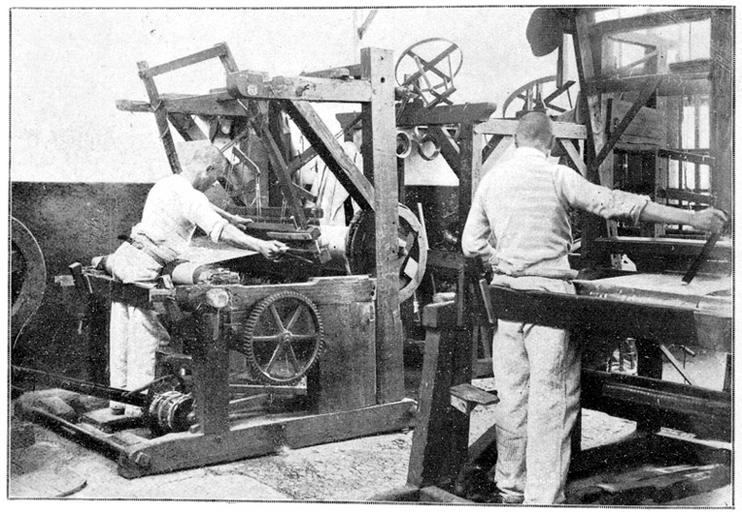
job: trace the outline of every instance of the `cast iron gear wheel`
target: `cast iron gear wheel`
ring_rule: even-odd
[[[322,321],[317,307],[308,297],[293,291],[283,291],[267,296],[254,306],[242,328],[236,349],[246,355],[247,361],[253,376],[266,384],[289,385],[298,382],[318,359],[324,347],[324,333]]]

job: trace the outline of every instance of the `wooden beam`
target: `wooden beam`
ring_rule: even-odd
[[[174,112],[168,112],[168,119],[172,125],[186,141],[202,140],[207,139],[207,137],[195,122],[190,115]]]
[[[132,112],[141,112],[152,113],[153,110],[149,102],[133,100],[125,100],[116,100],[116,107],[118,110]]]
[[[709,80],[709,73],[703,73],[640,75],[631,77],[613,78],[597,78],[587,83],[586,90],[589,94],[609,93],[616,92],[638,91],[642,89],[647,80],[661,78],[662,82],[657,90],[658,96],[677,96],[701,94],[709,94],[711,90],[711,84]]]
[[[350,65],[337,67],[314,71],[308,72],[302,72],[299,76],[334,79],[344,77],[350,77],[356,79],[360,79],[361,75],[361,68],[360,64],[352,64]]]
[[[174,112],[191,115],[214,116],[223,116],[244,117],[248,115],[244,108],[240,106],[239,102],[229,96],[228,93],[219,93],[195,96],[186,96],[172,97],[164,96],[161,101],[164,109],[168,112]]]
[[[227,88],[230,94],[236,98],[301,101],[349,103],[361,103],[371,101],[371,84],[366,80],[347,80],[317,78],[305,76],[295,77],[275,77],[271,80],[267,80],[261,75],[247,71],[240,71],[227,74]]]
[[[345,188],[362,209],[375,209],[375,195],[374,188],[349,157],[340,144],[321,119],[309,102],[302,101],[286,102],[285,108],[288,114],[306,138],[324,161],[328,168]],[[394,148],[397,140],[393,140],[390,148]]]
[[[173,173],[181,173],[181,168],[167,117],[167,112],[163,105],[155,83],[152,77],[148,75],[149,66],[146,61],[141,61],[137,63],[139,71],[155,115],[156,124],[158,129],[159,135],[164,147],[169,164]]]
[[[362,81],[371,87],[370,101],[361,105],[364,116],[363,133],[363,154],[364,170],[373,184],[374,189],[376,274],[377,286],[376,297],[377,403],[385,403],[398,400],[404,396],[403,335],[399,302],[399,270],[396,263],[398,256],[398,190],[397,159],[395,154],[396,140],[394,81],[394,59],[391,51],[373,48],[364,48],[361,52]]]
[[[590,37],[599,37],[616,33],[637,31],[642,29],[659,27],[682,23],[687,23],[709,19],[715,9],[705,7],[703,8],[692,8],[672,10],[651,13],[633,17],[614,19],[594,24],[590,29]]]
[[[408,127],[422,125],[445,124],[472,123],[486,121],[495,111],[498,106],[494,103],[467,103],[462,105],[439,106],[429,109],[422,107],[412,110],[405,109],[397,121],[397,126],[404,127]]]
[[[711,100],[710,111],[711,155],[716,159],[711,175],[713,193],[718,196],[717,207],[725,209],[734,220],[733,171],[733,149],[735,112],[734,97],[735,90],[734,83],[734,20],[731,8],[718,8],[713,10],[711,21]]]
[[[570,161],[575,167],[582,176],[585,177],[587,176],[587,167],[582,156],[575,147],[572,142],[564,139],[556,139],[561,148],[566,152],[568,157]]]
[[[145,70],[140,70],[140,76],[143,80],[146,76],[150,78],[161,74],[169,72],[198,63],[212,58],[224,56],[229,50],[226,44],[222,42],[209,49],[203,50],[187,56],[176,59],[172,61],[149,68]]]
[[[645,105],[657,88],[662,79],[659,76],[646,82],[639,96],[625,115],[617,127],[611,132],[610,137],[600,150],[595,159],[591,164],[592,170],[597,170],[603,162],[606,157],[613,149],[616,144],[641,108]]]
[[[705,244],[705,240],[701,240],[670,238],[658,238],[616,236],[618,237],[602,238],[594,240],[595,244],[613,253],[621,253],[641,255],[648,255],[658,257],[694,257],[698,255]],[[708,259],[731,261],[732,249],[731,243],[727,241],[718,241]]]
[[[518,120],[508,119],[490,119],[474,126],[475,133],[485,134],[514,135],[518,124]],[[585,139],[587,136],[586,126],[574,123],[552,122],[553,135],[557,138],[580,139]]]
[[[458,146],[456,144],[448,134],[446,130],[436,125],[428,126],[428,133],[439,142],[441,155],[442,155],[454,173],[458,176],[460,171],[460,155]]]

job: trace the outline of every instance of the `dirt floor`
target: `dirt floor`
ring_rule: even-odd
[[[70,499],[80,500],[99,499],[146,499],[286,501],[364,501],[379,493],[403,486],[406,482],[413,431],[405,431],[292,450],[288,449],[273,455],[202,468],[129,480],[118,475],[116,462],[57,433],[35,424],[25,424],[33,433],[33,444],[25,447],[12,447],[10,457],[9,498],[53,497],[66,488]],[[635,423],[585,409],[583,413],[582,448],[586,449],[624,438],[635,429]],[[731,506],[731,487],[727,486],[712,492],[686,499],[685,505]],[[470,438],[474,440],[492,424],[492,408],[478,408],[472,412]],[[481,379],[476,384],[483,388],[492,387],[492,379]],[[417,383],[417,377],[407,377],[408,390]]]

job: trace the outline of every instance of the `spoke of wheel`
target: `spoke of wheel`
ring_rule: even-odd
[[[287,350],[285,350],[288,360],[294,368],[294,373],[299,373],[301,369],[295,353],[292,346],[290,342],[286,343]]]
[[[276,335],[260,336],[253,336],[252,338],[253,342],[265,342],[276,341],[280,340],[280,337],[277,333]]]
[[[276,347],[276,348],[265,368],[265,373],[270,374],[270,371],[272,367],[276,362],[278,358],[278,356],[281,351],[282,344],[281,346],[280,342]]]
[[[280,316],[276,308],[275,309],[275,304],[271,304],[270,307],[271,314],[273,315],[274,320],[276,323],[280,331],[284,331],[284,326]]]
[[[303,312],[304,306],[302,305],[298,305],[291,318],[287,324],[286,326],[286,330],[291,330],[295,323],[298,319],[300,317],[302,310]]]
[[[317,336],[317,334],[316,333],[306,334],[293,334],[292,332],[292,341],[309,341],[316,340]]]

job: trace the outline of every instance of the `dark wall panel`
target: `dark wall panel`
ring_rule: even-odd
[[[48,183],[14,182],[11,189],[11,214],[27,226],[36,238],[44,255],[47,272],[47,284],[42,305],[18,338],[11,353],[12,363],[37,367],[74,376],[100,380],[105,374],[105,347],[88,347],[85,337],[78,333],[78,315],[81,310],[81,302],[74,288],[63,287],[55,283],[55,276],[69,274],[67,266],[76,261],[87,265],[93,256],[113,252],[120,242],[116,239],[119,234],[128,234],[131,226],[138,222],[150,184],[94,183]]]

